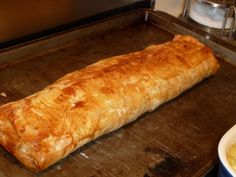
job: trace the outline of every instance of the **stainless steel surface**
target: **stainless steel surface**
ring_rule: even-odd
[[[187,15],[190,3],[191,0],[186,0],[185,3],[183,13],[183,17],[186,17]]]
[[[235,4],[235,0],[199,0],[197,1],[205,3],[213,7],[218,8],[223,8],[228,6],[233,5]]]
[[[234,30],[235,32],[236,13],[236,9],[235,6],[231,5],[233,6],[230,6],[227,10],[223,24],[221,31],[221,38],[225,38],[229,40],[232,40],[232,37]],[[225,35],[226,25],[228,21],[231,18],[233,18],[232,22],[231,20],[230,31],[228,32],[228,36],[225,37]]]

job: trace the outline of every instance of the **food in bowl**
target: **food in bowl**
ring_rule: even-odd
[[[236,177],[236,171],[234,167],[236,167],[235,163],[236,161],[236,124],[228,130],[223,136],[220,141],[218,147],[218,153],[220,162],[219,166],[219,170],[218,177]],[[231,159],[235,162],[231,162],[232,164],[232,165],[230,164],[231,158],[228,157],[232,157],[235,159]]]
[[[227,153],[227,158],[229,162],[230,165],[235,172],[236,172],[236,144],[233,144],[229,149]]]

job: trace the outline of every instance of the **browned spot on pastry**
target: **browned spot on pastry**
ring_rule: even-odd
[[[30,99],[26,99],[24,103],[25,103],[26,106],[30,106],[31,104],[31,100]]]
[[[70,87],[67,87],[62,90],[65,95],[70,95],[68,96],[72,95],[75,95],[75,91],[74,88]]]
[[[186,60],[184,60],[186,59],[181,56],[177,55],[176,56],[176,57],[182,64],[188,68],[190,68],[190,66]]]
[[[115,93],[114,89],[113,89],[110,87],[103,87],[100,89],[102,93],[107,94],[111,94]]]
[[[25,132],[25,127],[20,127],[19,130],[22,134],[23,133]]]
[[[11,141],[8,141],[8,142],[4,144],[5,149],[9,152],[12,153],[13,153],[15,148],[15,144]]]
[[[81,101],[74,103],[74,108],[82,108],[86,106],[84,105],[86,105],[84,101]]]
[[[6,116],[7,116],[9,121],[12,122],[14,122],[17,117],[15,115],[13,109],[10,108],[12,107],[7,107],[5,111],[6,111]]]

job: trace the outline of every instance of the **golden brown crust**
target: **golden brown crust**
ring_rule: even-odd
[[[118,128],[132,121],[145,112],[153,110],[163,103],[177,96],[184,91],[208,76],[215,73],[219,66],[210,49],[205,46],[192,37],[178,35],[172,41],[159,45],[152,45],[141,51],[114,57],[100,61],[81,70],[66,75],[41,91],[24,99],[6,104],[0,107],[0,143],[21,162],[29,168],[37,170],[41,170],[47,167],[89,141]]]

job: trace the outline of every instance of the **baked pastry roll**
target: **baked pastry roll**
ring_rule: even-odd
[[[215,73],[219,67],[218,63],[210,49],[191,37],[178,35],[172,41],[157,45],[151,45],[143,50],[102,60],[85,68],[68,74],[58,80],[41,91],[18,101],[8,103],[0,107],[0,144],[26,166],[31,169],[38,171],[46,168],[86,143],[100,136],[115,130],[128,123],[136,119],[145,112],[154,110],[160,105],[177,96],[203,79]]]

